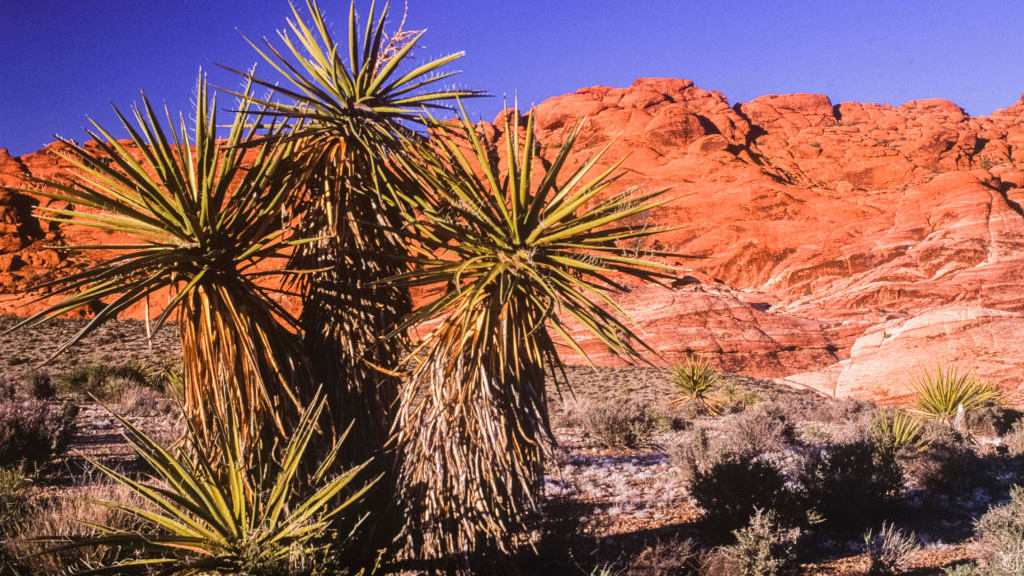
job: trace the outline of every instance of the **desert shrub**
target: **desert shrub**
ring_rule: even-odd
[[[943,568],[943,576],[984,576],[973,563],[962,563],[949,567]]]
[[[707,429],[701,426],[695,426],[679,435],[678,440],[669,447],[669,461],[681,471],[684,481],[691,482],[698,472],[706,473],[712,466],[720,461],[724,455],[719,451],[717,443],[713,445],[709,436]]]
[[[116,402],[125,386],[133,384],[155,388],[160,388],[161,384],[159,376],[153,368],[141,362],[132,361],[116,365],[96,364],[77,366],[69,371],[57,374],[55,378],[58,393],[70,395],[93,396],[104,402]]]
[[[896,457],[906,453],[920,452],[926,448],[922,435],[923,426],[918,419],[901,411],[883,411],[878,414],[872,426],[871,433],[872,439],[878,449],[883,453],[891,457]]]
[[[992,404],[983,406],[965,414],[965,425],[970,434],[991,437],[997,437],[1005,435],[1020,418],[1020,411]]]
[[[675,403],[679,405],[692,403],[708,414],[718,414],[722,409],[722,403],[712,395],[721,385],[722,379],[719,373],[708,358],[697,355],[687,355],[686,359],[684,364],[673,367],[670,372],[670,380],[675,387],[679,395]]]
[[[1000,403],[1002,398],[1001,390],[990,383],[971,374],[960,374],[955,367],[943,367],[940,363],[934,373],[926,370],[912,382],[917,395],[917,408],[923,413],[950,422],[962,407],[964,413]]]
[[[15,467],[0,467],[0,539],[15,534],[18,526],[24,518],[29,506],[30,500],[28,491],[31,485],[31,479],[26,473],[23,466]]]
[[[761,403],[749,410],[729,416],[723,421],[723,434],[721,445],[723,451],[734,454],[754,456],[759,454],[783,451],[794,442],[795,436],[793,427],[779,408],[773,403]]]
[[[831,444],[812,452],[802,464],[799,473],[799,481],[808,504],[816,514],[834,528],[861,528],[882,515],[890,505],[900,497],[904,488],[904,478],[895,459],[881,451],[871,442],[856,442],[847,444]]]
[[[151,416],[171,413],[175,408],[174,401],[157,390],[135,384],[128,384],[122,389],[118,403],[118,412],[124,415],[135,416]]]
[[[706,521],[713,532],[725,533],[745,525],[757,509],[770,509],[782,512],[787,520],[798,516],[794,495],[787,488],[785,478],[777,468],[768,462],[748,456],[732,455],[714,464],[706,471],[697,470],[690,488],[690,494],[700,507],[706,511]]]
[[[927,447],[922,451],[900,459],[901,467],[912,486],[921,489],[927,494],[943,496],[954,496],[971,490],[985,480],[982,470],[984,463],[971,448],[965,438],[955,430],[938,422],[925,422],[921,436]]]
[[[608,401],[604,402],[588,402],[582,408],[581,421],[587,433],[607,448],[626,448],[633,449],[650,446],[654,441],[654,436],[658,428],[658,418],[647,404],[640,402],[618,403]]]
[[[48,400],[53,398],[56,394],[56,389],[50,376],[47,372],[33,372],[28,379],[28,386],[30,395],[37,400]]]
[[[1010,455],[1015,457],[1024,456],[1024,420],[1016,420],[1003,438],[1003,442],[1006,446]]]
[[[869,560],[869,576],[891,576],[902,573],[909,565],[910,558],[920,548],[916,536],[913,532],[907,533],[890,523],[884,521],[876,534],[870,529],[864,534],[865,553]]]
[[[9,466],[24,463],[32,467],[38,466],[65,451],[74,432],[75,420],[78,411],[77,407],[69,403],[65,403],[59,406],[49,406],[45,403],[37,400],[23,400],[8,398],[0,403],[0,466]]]
[[[699,552],[697,544],[691,539],[673,538],[659,540],[654,544],[645,548],[630,564],[629,574],[642,574],[650,576],[684,576],[695,574],[699,569]]]
[[[985,567],[985,576],[1019,576],[1024,573],[1024,487],[1014,486],[1010,492],[1010,501],[1005,504],[993,507],[980,518],[976,525],[975,536],[981,560]]]
[[[780,525],[775,512],[758,509],[754,513],[746,527],[733,532],[737,543],[719,549],[720,564],[716,571],[706,570],[706,573],[727,574],[731,576],[781,576],[795,573],[798,567],[796,559],[796,544],[801,531],[796,528],[786,528]]]

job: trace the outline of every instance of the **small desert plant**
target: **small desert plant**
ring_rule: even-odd
[[[799,478],[803,493],[814,512],[835,528],[861,528],[887,511],[888,507],[902,495],[905,483],[901,470],[893,457],[879,450],[871,442],[855,442],[847,444],[830,444],[811,454],[801,467]]]
[[[623,448],[634,449],[651,446],[654,441],[654,435],[658,427],[658,420],[649,406],[641,402],[614,403],[610,402],[590,402],[583,407],[581,419],[585,427],[586,432],[607,448]]]
[[[150,483],[139,482],[98,463],[92,462],[103,474],[128,488],[144,505],[113,503],[107,505],[139,522],[139,528],[127,531],[99,525],[100,535],[78,536],[54,536],[45,540],[57,545],[54,551],[105,546],[115,546],[138,551],[141,559],[115,562],[107,571],[136,569],[143,563],[166,575],[188,575],[202,573],[272,575],[308,574],[307,566],[300,570],[293,564],[297,558],[313,561],[337,552],[327,547],[343,545],[346,537],[329,534],[331,522],[337,516],[348,512],[369,487],[355,488],[353,483],[365,464],[329,478],[343,436],[319,465],[310,466],[307,451],[325,405],[321,397],[309,407],[279,452],[274,465],[254,466],[244,460],[243,432],[229,420],[220,422],[210,434],[218,441],[219,457],[214,458],[197,442],[194,456],[172,454],[124,418],[118,418],[132,447],[154,472]],[[190,428],[189,437],[198,438],[196,431]]]
[[[133,416],[152,416],[170,414],[175,410],[175,404],[173,400],[154,389],[136,384],[129,384],[122,388],[117,405],[118,412],[124,415]]]
[[[1024,455],[1024,418],[1015,422],[1004,437],[1003,442],[1007,447],[1008,451],[1011,456],[1018,457]]]
[[[801,531],[797,528],[786,528],[780,525],[775,512],[758,509],[754,513],[746,527],[733,532],[737,543],[721,548],[720,552],[726,575],[735,576],[781,576],[795,573],[798,566],[796,559],[796,544]]]
[[[981,559],[985,567],[985,576],[1018,576],[1024,573],[1024,488],[1015,485],[1010,492],[1010,502],[991,508],[978,521],[975,530],[975,536]]]
[[[913,386],[917,394],[916,407],[922,414],[949,422],[953,420],[959,411],[968,412],[989,405],[1002,403],[1002,392],[990,383],[971,374],[960,374],[956,367],[944,367],[939,363],[934,373],[927,370],[914,380]]]
[[[919,548],[916,536],[913,532],[907,533],[897,528],[891,523],[883,522],[878,532],[868,529],[864,536],[865,552],[869,560],[869,575],[874,576],[891,576],[901,573],[908,567],[910,558]]]
[[[783,451],[795,441],[795,433],[793,427],[775,403],[762,403],[744,412],[726,417],[723,421],[722,449],[727,452],[752,456]]]
[[[25,471],[24,466],[13,467],[0,467],[0,540],[15,533],[17,528],[23,520],[29,507],[30,500],[28,492],[31,485],[31,479]]]
[[[670,462],[681,470],[685,481],[691,482],[698,472],[706,473],[713,465],[720,461],[724,455],[718,449],[718,443],[713,443],[704,427],[696,426],[678,436],[678,441],[672,444],[669,449]]]
[[[784,510],[788,518],[794,510],[793,495],[786,489],[786,480],[779,470],[769,463],[749,456],[730,456],[708,468],[707,472],[698,470],[690,488],[690,494],[700,507],[706,511],[706,519],[709,526],[715,532],[725,533],[745,525],[758,508],[769,508],[775,510]]]
[[[651,576],[684,576],[696,573],[699,568],[699,557],[697,544],[693,539],[675,537],[663,540],[659,540],[652,545],[646,547],[630,564],[631,573],[640,573]]]
[[[902,411],[883,411],[878,414],[872,426],[871,433],[872,440],[880,451],[892,457],[909,452],[920,452],[928,447],[922,438],[922,424],[918,419]]]
[[[61,454],[66,450],[74,431],[78,408],[67,402],[60,406],[49,406],[44,402],[36,400],[20,400],[12,397],[0,400],[0,466],[11,466],[22,462],[31,467],[39,466],[52,458]]]
[[[722,382],[722,378],[709,359],[703,356],[691,354],[687,356],[684,364],[673,367],[670,374],[671,381],[679,393],[679,395],[674,404],[678,406],[692,401],[711,416],[721,413],[723,407],[720,401],[711,396],[718,389]]]
[[[50,376],[47,372],[34,372],[29,377],[29,392],[34,399],[41,400],[48,400],[54,397],[57,391]]]

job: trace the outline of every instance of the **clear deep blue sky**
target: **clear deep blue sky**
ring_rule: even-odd
[[[490,120],[501,107],[503,98],[517,93],[521,104],[538,103],[546,98],[592,85],[626,86],[640,76],[688,77],[704,88],[721,90],[733,103],[769,93],[815,92],[828,94],[835,102],[854,100],[898,104],[914,98],[941,97],[955,101],[971,114],[982,115],[1015,102],[1024,90],[1024,2],[935,1],[843,1],[529,0],[409,0],[409,25],[429,29],[421,56],[436,56],[465,49],[460,85],[488,91],[496,97],[470,103],[472,114]],[[273,34],[289,13],[285,0],[0,0],[0,146],[19,156],[52,141],[54,133],[80,140],[87,113],[111,126],[108,101],[127,107],[143,88],[155,101],[166,101],[173,110],[187,108],[196,68],[215,62],[245,68],[257,59],[235,29],[253,37]],[[321,0],[330,20],[343,30],[349,0]],[[214,84],[233,86],[237,80],[221,70],[210,70]]]

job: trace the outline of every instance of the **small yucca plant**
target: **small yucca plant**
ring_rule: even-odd
[[[714,415],[721,413],[722,403],[713,397],[712,393],[718,389],[722,382],[722,378],[710,360],[704,356],[688,354],[685,363],[672,367],[670,375],[671,381],[680,394],[673,404],[680,406],[689,402],[696,402],[707,414]]]
[[[412,150],[401,161],[422,192],[406,199],[413,206],[406,218],[418,241],[412,245],[415,270],[402,278],[412,285],[439,288],[409,319],[409,325],[441,318],[423,340],[407,386],[403,389],[396,427],[398,445],[404,465],[401,475],[402,499],[410,505],[408,534],[415,548],[428,557],[464,557],[475,552],[511,549],[524,518],[537,504],[543,478],[545,446],[550,437],[545,377],[562,369],[554,337],[583,353],[564,321],[570,318],[615,352],[633,360],[640,357],[641,341],[614,312],[624,315],[608,294],[623,288],[611,275],[649,280],[670,277],[670,267],[630,257],[619,243],[650,236],[662,230],[631,226],[629,218],[665,203],[661,191],[638,194],[627,191],[600,197],[612,183],[617,164],[593,177],[587,176],[601,155],[566,173],[565,168],[580,129],[577,125],[547,164],[539,159],[532,112],[522,127],[518,110],[508,111],[499,146],[485,143],[467,117],[434,135],[432,148]],[[507,162],[498,162],[502,148]]]
[[[924,369],[923,374],[914,380],[913,386],[917,394],[916,405],[918,412],[930,417],[951,421],[959,411],[968,412],[988,405],[1001,404],[1003,397],[1001,390],[990,383],[970,373],[961,374],[956,367],[938,364],[934,373]]]
[[[912,532],[907,533],[888,522],[883,522],[880,529],[877,533],[870,529],[864,534],[865,552],[869,560],[869,576],[894,576],[903,572],[909,565],[911,557],[920,548],[916,535]]]
[[[142,504],[103,503],[133,519],[138,528],[131,530],[86,524],[95,534],[86,537],[64,536],[40,539],[53,546],[45,553],[99,546],[115,547],[135,551],[134,556],[109,565],[78,571],[78,575],[141,573],[155,573],[168,576],[207,574],[285,576],[309,574],[340,557],[347,537],[330,533],[329,529],[336,516],[349,513],[373,481],[356,487],[356,480],[366,464],[335,474],[330,473],[342,438],[318,465],[309,461],[307,448],[317,432],[317,422],[324,408],[323,399],[315,399],[274,459],[263,466],[251,466],[242,446],[242,435],[231,419],[216,422],[214,437],[218,453],[216,457],[199,445],[193,454],[178,453],[160,445],[131,422],[115,414],[124,429],[124,435],[136,454],[147,463],[153,475],[146,480],[136,480],[87,458],[100,472],[128,489]]]
[[[872,425],[872,437],[879,449],[888,455],[895,456],[907,452],[919,452],[927,449],[927,444],[922,437],[922,424],[918,418],[899,410],[879,412]]]

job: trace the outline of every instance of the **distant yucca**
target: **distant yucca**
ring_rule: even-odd
[[[722,378],[709,359],[703,356],[688,354],[684,364],[675,366],[671,370],[671,380],[681,395],[674,401],[677,406],[689,402],[695,402],[705,411],[709,414],[715,415],[721,412],[722,406],[720,402],[711,396],[711,393],[718,389],[722,381]]]
[[[988,405],[1001,403],[1003,396],[1001,390],[990,383],[972,374],[960,374],[956,367],[938,364],[934,373],[927,370],[914,380],[913,386],[917,394],[916,405],[919,412],[925,415],[946,420],[952,420],[961,408],[965,413]]]

